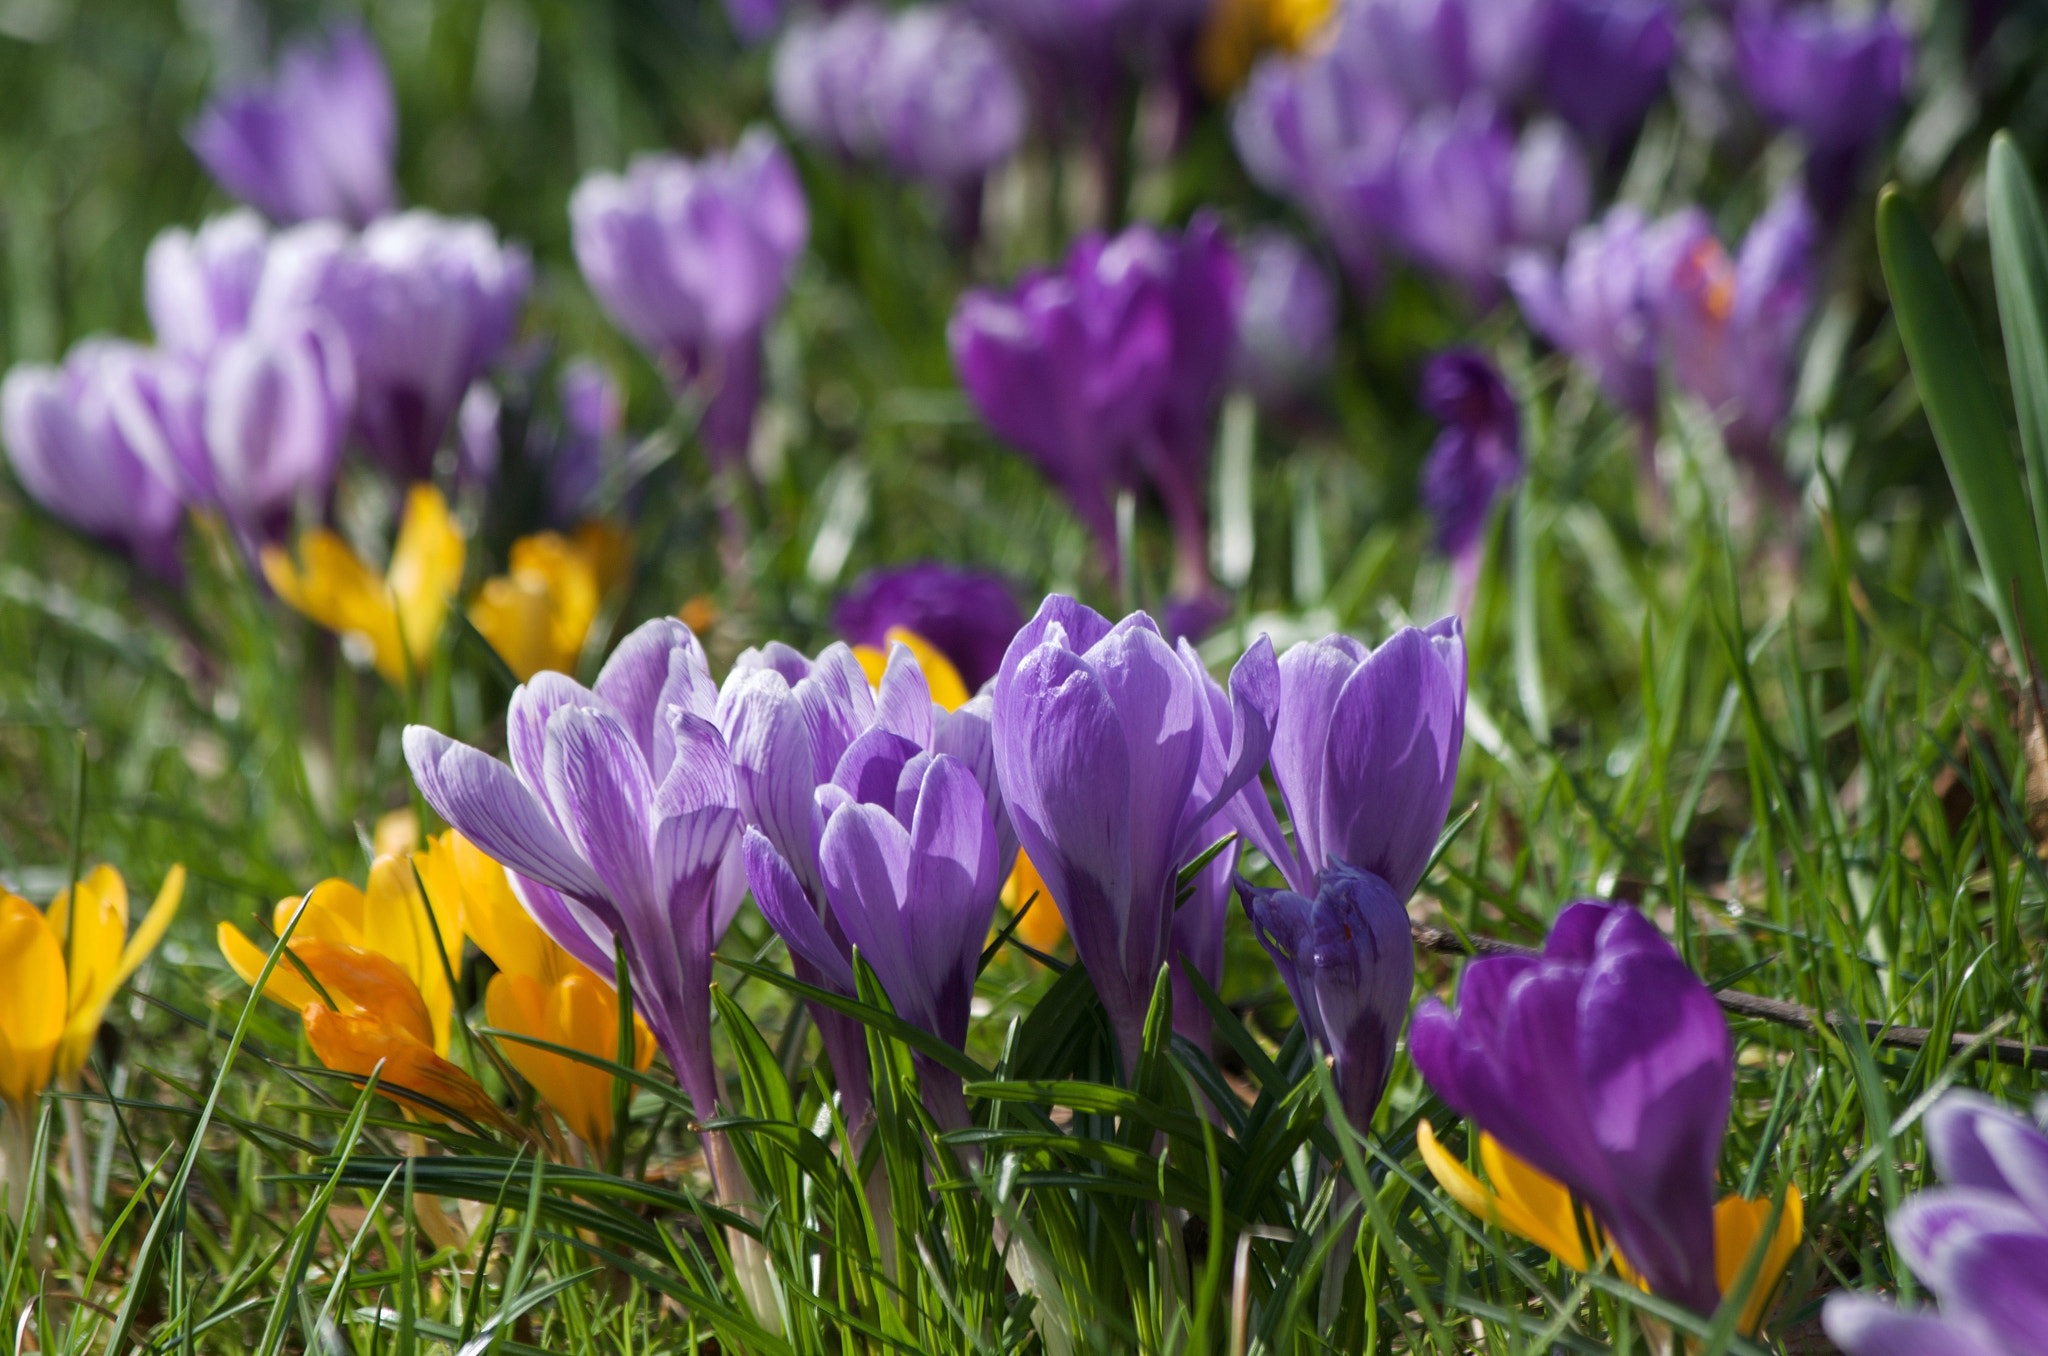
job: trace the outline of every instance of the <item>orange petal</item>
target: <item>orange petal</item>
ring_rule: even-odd
[[[435,1033],[427,1007],[411,978],[390,958],[362,948],[333,945],[316,939],[302,942],[295,939],[289,944],[293,953],[344,1012],[359,1012],[431,1049]]]
[[[381,1065],[379,1091],[434,1118],[454,1123],[454,1114],[517,1134],[517,1130],[480,1085],[470,1075],[372,1012],[338,1013],[316,1002],[301,1010],[309,1043],[326,1068],[366,1078]]]
[[[252,942],[238,929],[225,921],[218,925],[216,935],[218,946],[230,966],[245,984],[254,985],[268,957],[268,951]],[[318,1000],[317,994],[288,960],[280,960],[265,987],[264,996],[296,1010]]]

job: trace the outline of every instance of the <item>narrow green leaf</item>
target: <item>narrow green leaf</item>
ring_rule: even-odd
[[[1998,306],[2038,537],[2048,544],[2048,228],[2035,187],[2009,134],[2001,130],[1993,139],[1989,156],[1987,182],[1989,238]],[[2037,646],[2048,643],[2048,638],[2032,635]]]

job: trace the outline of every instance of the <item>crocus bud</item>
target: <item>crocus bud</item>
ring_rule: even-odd
[[[1646,427],[1655,422],[1657,403],[1657,338],[1654,302],[1648,282],[1649,227],[1641,212],[1632,205],[1618,204],[1600,220],[1572,233],[1561,267],[1532,252],[1510,258],[1505,275],[1528,321],[1545,337],[1589,369],[1610,401]]]
[[[1408,1044],[1414,1064],[1441,1099],[1516,1157],[1561,1184],[1585,1207],[1648,1289],[1701,1315],[1713,1314],[1722,1295],[1716,1273],[1715,1176],[1733,1092],[1733,1053],[1727,1026],[1714,996],[1646,917],[1627,905],[1587,900],[1559,913],[1540,957],[1490,957],[1467,962],[1454,1011],[1431,997],[1414,1012]]]
[[[1612,146],[1630,136],[1664,86],[1676,49],[1676,17],[1666,0],[1555,0],[1544,46],[1540,85],[1546,102],[1590,144],[1600,148]]]
[[[970,694],[996,674],[1008,645],[1025,621],[1008,583],[996,575],[927,561],[866,574],[834,605],[833,626],[851,645],[883,648],[892,629],[904,628],[937,648],[953,666]]]
[[[93,339],[74,346],[62,368],[31,365],[16,366],[0,384],[0,432],[15,474],[28,494],[51,513],[89,535],[121,548],[145,568],[177,579],[182,573],[176,545],[183,507],[173,485],[141,459],[119,428],[111,396],[121,368],[154,361],[147,351],[120,341]]]
[[[1265,403],[1281,403],[1319,379],[1329,366],[1339,303],[1331,279],[1309,250],[1290,234],[1271,228],[1254,232],[1239,248],[1243,279],[1236,345],[1236,378]]]
[[[1361,1133],[1368,1131],[1393,1063],[1396,1041],[1407,1013],[1416,965],[1406,908],[1387,883],[1372,873],[1336,864],[1320,874],[1313,900],[1284,889],[1262,889],[1240,879],[1236,887],[1259,940],[1276,965],[1317,1052],[1333,1060],[1335,1080],[1346,1117]]]
[[[866,156],[875,149],[876,137],[868,106],[871,85],[891,36],[890,18],[870,4],[856,3],[826,17],[807,15],[791,24],[776,44],[771,75],[773,100],[782,122],[802,140],[849,157]]]
[[[196,234],[176,227],[158,234],[146,254],[144,269],[145,305],[160,345],[168,351],[203,361],[221,341],[245,329],[269,248],[270,231],[254,212],[238,211],[208,220]]]
[[[233,89],[215,99],[187,134],[195,153],[222,188],[281,224],[328,217],[359,226],[390,210],[396,198],[392,178],[396,136],[396,111],[388,74],[372,40],[357,27],[341,26],[322,44],[302,43],[287,50],[272,82]]]
[[[1752,2],[1739,9],[1735,21],[1735,62],[1743,84],[1761,112],[1775,124],[1796,130],[1809,147],[1808,186],[1825,210],[1834,210],[1847,195],[1864,152],[1887,130],[1900,102],[1910,70],[1911,43],[1894,15],[1886,10],[1862,18],[1837,14],[1826,3],[1780,8]]]
[[[800,184],[784,151],[764,129],[747,132],[731,154],[692,162],[671,154],[638,157],[624,176],[600,174],[586,178],[571,197],[570,213],[576,256],[586,281],[613,320],[653,357],[677,386],[699,386],[708,403],[702,437],[711,455],[728,464],[744,455],[760,385],[761,335],[783,296],[793,264],[808,238],[808,215]]]
[[[1422,499],[1437,522],[1439,551],[1458,560],[1466,560],[1480,543],[1495,500],[1518,479],[1522,468],[1519,410],[1513,395],[1490,360],[1476,350],[1459,348],[1435,355],[1423,372],[1421,406],[1444,425],[1422,470]]]
[[[1012,154],[1024,135],[1029,109],[1021,81],[1001,47],[964,9],[950,5],[923,5],[900,11],[891,22],[888,41],[873,72],[867,99],[867,115],[880,149],[898,173],[940,184],[970,184]]]
[[[354,366],[346,343],[326,319],[308,315],[295,324],[280,324],[234,336],[217,350],[205,373],[201,432],[214,501],[244,533],[272,539],[281,535],[297,499],[325,491],[339,460],[354,396]]]

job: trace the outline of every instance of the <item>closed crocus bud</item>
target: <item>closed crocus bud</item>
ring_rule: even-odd
[[[281,224],[327,217],[359,226],[392,209],[396,114],[389,77],[373,41],[358,28],[343,25],[323,43],[300,44],[287,50],[272,81],[228,91],[210,104],[187,137],[210,174],[228,192]]]
[[[1610,147],[1630,136],[1664,86],[1676,51],[1676,16],[1665,0],[1555,0],[1543,51],[1540,88],[1547,104],[1595,148]]]
[[[1572,234],[1561,266],[1531,252],[1510,258],[1506,277],[1527,319],[1542,335],[1589,369],[1610,401],[1648,428],[1656,419],[1658,362],[1655,302],[1650,285],[1650,228],[1640,210],[1624,203]]]
[[[144,269],[145,305],[160,345],[167,350],[194,359],[205,359],[223,340],[244,330],[268,253],[270,231],[254,212],[238,211],[208,220],[197,233],[174,227],[159,234],[146,253]]]
[[[270,540],[280,538],[298,499],[323,494],[338,463],[354,402],[354,368],[349,348],[333,325],[320,316],[310,316],[237,335],[218,348],[204,373],[201,436],[212,500],[248,538]]]
[[[855,4],[827,17],[809,15],[790,24],[776,44],[770,80],[775,108],[784,125],[804,141],[850,157],[866,155],[875,148],[875,130],[868,113],[869,91],[890,39],[890,18],[870,4]]]
[[[969,693],[977,690],[998,671],[1005,650],[1025,621],[1008,583],[996,575],[930,561],[866,573],[833,608],[833,626],[851,645],[883,648],[892,629],[904,628],[937,648],[957,671]]]
[[[637,158],[625,175],[595,174],[580,183],[569,204],[575,252],[585,279],[614,322],[644,347],[677,386],[699,386],[708,402],[701,437],[713,457],[728,465],[743,456],[760,390],[761,335],[783,297],[793,265],[808,239],[808,215],[800,184],[785,152],[769,133],[758,128],[746,134],[731,154],[694,162],[668,154]]]
[[[1236,343],[1236,377],[1264,403],[1280,404],[1320,378],[1328,368],[1339,306],[1334,285],[1325,269],[1299,240],[1284,231],[1267,228],[1253,233],[1238,249],[1243,278]]]
[[[898,173],[942,185],[971,184],[1012,154],[1025,133],[1029,109],[1021,80],[999,44],[963,9],[949,5],[921,5],[900,12],[891,22],[887,41],[868,84],[867,115],[879,148]]]
[[[1397,1038],[1406,1017],[1415,966],[1408,916],[1402,902],[1380,876],[1336,864],[1321,874],[1313,900],[1284,889],[1262,889],[1240,880],[1236,886],[1260,942],[1274,960],[1316,1051],[1333,1061],[1335,1080],[1347,1120],[1362,1133],[1368,1131],[1392,1066]]]
[[[1744,86],[1761,112],[1775,124],[1795,130],[1809,147],[1807,182],[1823,210],[1833,212],[1847,196],[1864,153],[1887,130],[1899,105],[1910,70],[1911,43],[1891,11],[1856,17],[1837,13],[1824,3],[1781,8],[1752,1],[1739,9],[1734,24],[1736,65]]]
[[[1189,653],[1170,650],[1149,617],[1136,613],[1115,625],[1069,598],[1053,594],[1012,643],[998,677],[994,699],[995,766],[1016,836],[1056,903],[1106,1010],[1126,1074],[1135,1068],[1150,1000],[1161,967],[1170,961],[1177,871],[1208,844],[1199,838],[1214,814],[1254,781],[1270,747],[1279,686],[1269,640],[1261,637],[1233,670],[1229,690],[1230,730],[1222,731],[1206,692],[1211,680]]]
[[[1453,349],[1434,356],[1424,371],[1421,394],[1422,408],[1444,425],[1422,470],[1422,499],[1436,521],[1438,550],[1460,562],[1470,558],[1481,542],[1495,500],[1518,480],[1522,467],[1519,410],[1513,395],[1490,360],[1473,349]]]
[[[119,427],[112,393],[122,369],[159,360],[135,345],[109,340],[88,340],[74,347],[62,368],[25,365],[10,370],[0,386],[0,431],[11,464],[24,489],[44,508],[83,532],[121,548],[146,569],[177,580],[182,573],[177,547],[182,505],[173,483],[143,460]]]

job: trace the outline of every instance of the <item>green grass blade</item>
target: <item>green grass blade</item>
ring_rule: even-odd
[[[2032,180],[2009,134],[2001,131],[1992,140],[1987,173],[1988,225],[1997,301],[2037,531],[2041,540],[2048,543],[2048,227]],[[2036,644],[2048,643],[2035,635]]]

